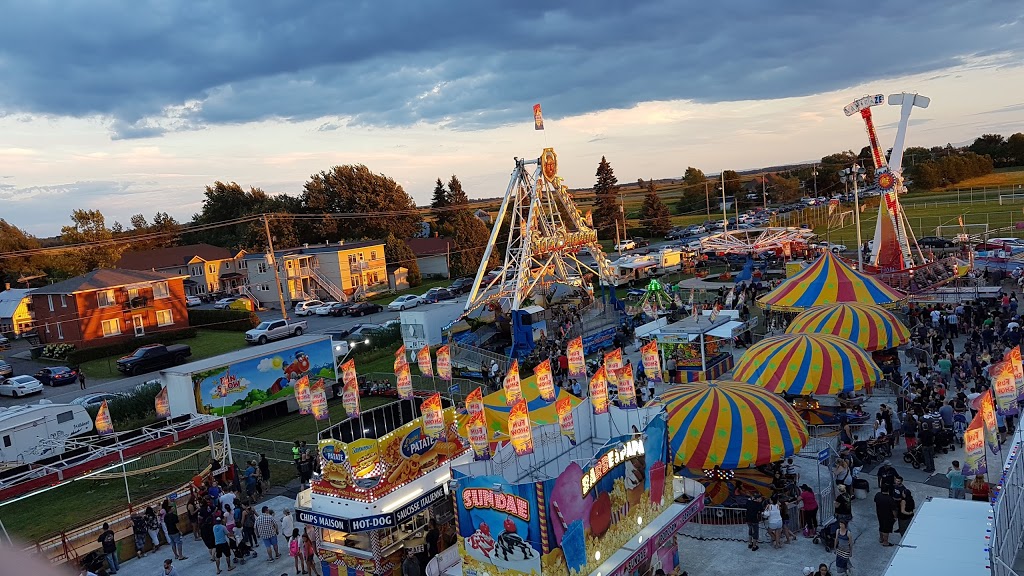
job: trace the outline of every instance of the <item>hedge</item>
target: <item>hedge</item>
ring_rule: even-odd
[[[255,328],[261,321],[254,311],[226,309],[219,310],[189,309],[188,313],[189,325],[193,327],[199,327],[210,330],[233,331],[245,331]]]
[[[143,383],[133,390],[125,393],[121,396],[109,401],[108,405],[112,422],[117,428],[124,429],[134,428],[155,421],[155,398],[163,386],[159,383]],[[95,406],[87,409],[94,421],[100,406]]]
[[[68,356],[68,365],[77,366],[85,362],[97,359],[125,355],[132,352],[139,347],[151,344],[164,344],[177,340],[195,338],[198,329],[190,327],[185,329],[161,332],[105,346],[93,347],[73,351]]]

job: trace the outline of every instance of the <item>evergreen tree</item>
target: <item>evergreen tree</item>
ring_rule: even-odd
[[[439,177],[436,182],[431,203],[431,208],[444,208],[448,203],[448,194],[443,183]]]
[[[447,203],[449,205],[468,205],[468,198],[463,189],[461,182],[456,175],[453,174],[448,184]]]
[[[615,238],[617,228],[621,237],[625,237],[625,221],[619,205],[617,179],[609,162],[603,155],[596,172],[597,179],[594,186],[595,206],[593,213],[593,222],[600,238]]]
[[[647,191],[641,209],[641,219],[647,234],[651,238],[664,236],[671,228],[671,215],[667,206],[661,199],[657,193],[657,189],[652,179],[647,182]]]

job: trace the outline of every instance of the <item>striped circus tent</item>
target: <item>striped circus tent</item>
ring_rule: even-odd
[[[784,281],[776,288],[756,301],[764,310],[779,312],[798,312],[817,306],[840,302],[856,302],[872,304],[889,309],[898,308],[908,297],[871,276],[857,272],[830,251],[826,251],[818,260],[802,271]]]
[[[802,312],[793,319],[786,331],[789,334],[805,333],[810,334],[827,334],[850,340],[866,351],[871,352],[899,347],[910,342],[910,330],[891,312],[875,305],[850,302],[841,302],[812,308]]]

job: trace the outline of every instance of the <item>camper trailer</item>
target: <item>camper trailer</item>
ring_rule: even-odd
[[[0,462],[9,463],[28,463],[64,453],[64,441],[69,438],[89,432],[93,429],[93,422],[85,408],[79,405],[47,403],[0,408]],[[52,441],[42,442],[44,438]]]

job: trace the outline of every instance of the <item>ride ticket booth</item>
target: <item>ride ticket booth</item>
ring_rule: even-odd
[[[605,404],[595,415],[591,397],[560,416],[559,423],[539,426],[518,426],[510,416],[508,443],[482,453],[474,443],[474,461],[452,466],[459,563],[443,573],[448,575],[481,576],[488,574],[558,576],[652,574],[659,568],[669,575],[678,571],[679,559],[675,535],[703,506],[702,490],[696,488],[685,503],[677,503],[668,445],[666,417],[661,407],[623,409]]]
[[[385,575],[399,574],[404,550],[425,555],[428,521],[433,518],[441,526],[454,521],[450,495],[451,465],[470,460],[469,448],[456,434],[456,416],[454,408],[442,409],[437,419],[427,416],[426,421],[439,422],[443,414],[443,426],[438,433],[426,426],[420,405],[426,403],[420,398],[395,402],[364,413],[321,432],[318,448],[322,473],[297,497],[295,521],[319,528],[318,549],[324,576]]]

